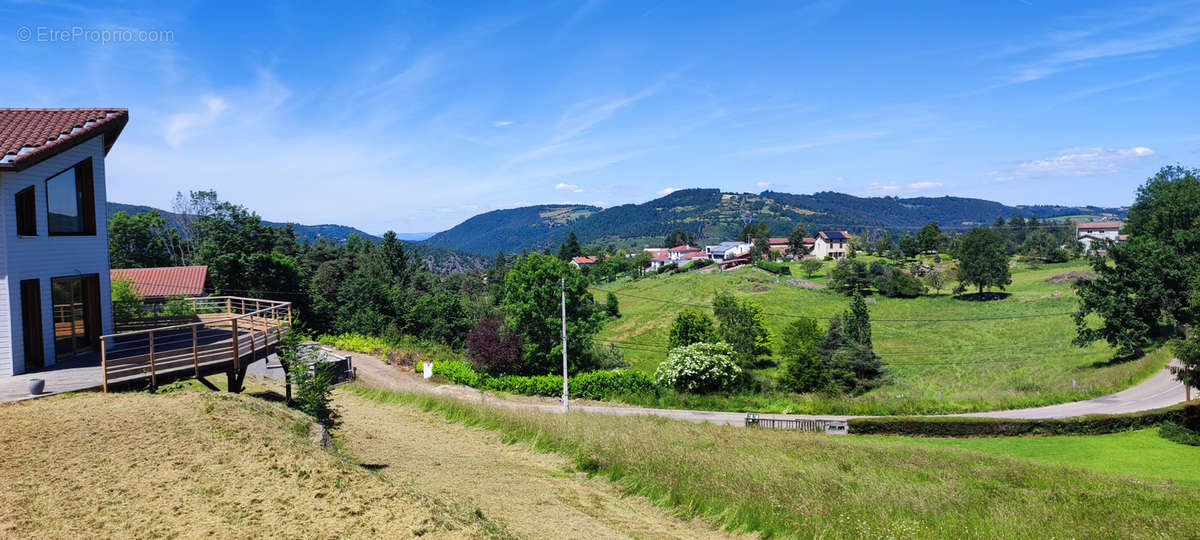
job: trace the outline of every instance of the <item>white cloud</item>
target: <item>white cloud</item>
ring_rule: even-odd
[[[760,189],[765,189],[769,187],[771,183],[764,181],[760,181],[756,183],[756,187]]]
[[[494,121],[492,124],[493,127],[497,127],[497,128],[510,126],[514,124],[514,122],[512,121]]]
[[[900,186],[892,182],[885,184],[878,182],[873,182],[867,187],[868,192],[895,192],[901,190]]]
[[[656,191],[661,196],[665,196],[679,190],[679,188],[671,187],[667,187]]]
[[[1125,165],[1157,155],[1152,149],[1144,146],[1126,148],[1077,147],[1061,150],[1052,157],[1022,162],[1009,171],[993,171],[992,175],[997,182],[1004,182],[1023,177],[1052,175],[1069,176],[1087,176],[1116,173]]]
[[[173,115],[168,121],[164,138],[169,146],[176,149],[187,139],[195,135],[198,131],[210,126],[229,106],[224,99],[213,96],[206,96],[202,99],[205,106],[202,112],[184,112]]]
[[[554,190],[565,191],[571,191],[576,193],[580,193],[584,191],[580,186],[574,184],[564,183],[559,183],[554,186]]]
[[[908,183],[906,187],[911,190],[919,190],[934,189],[939,188],[943,186],[943,184],[939,182],[927,181],[922,181],[918,182]]]

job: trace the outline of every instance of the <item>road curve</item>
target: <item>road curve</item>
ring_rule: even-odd
[[[1170,406],[1185,400],[1185,387],[1165,368],[1145,381],[1115,394],[1089,400],[1034,408],[959,414],[947,416],[1029,419],[1061,418],[1094,414],[1115,414],[1148,410]],[[499,397],[466,386],[446,384],[430,385],[407,371],[396,368],[373,356],[339,351],[338,354],[352,354],[360,378],[365,382],[394,389],[429,392],[516,409],[533,410],[555,413],[562,412],[561,404],[551,398]],[[746,412],[734,412],[649,408],[620,405],[605,405],[572,402],[570,410],[591,413],[627,416],[648,415],[693,422],[744,426]],[[759,418],[837,420],[846,420],[857,416],[820,415],[759,414]]]

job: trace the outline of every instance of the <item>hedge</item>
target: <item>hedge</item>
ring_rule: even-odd
[[[453,383],[484,389],[520,395],[541,396],[562,396],[562,375],[522,376],[510,375],[494,376],[476,371],[469,362],[461,360],[433,361],[433,373]],[[587,372],[570,377],[568,381],[570,396],[578,398],[604,400],[620,396],[653,392],[657,388],[651,375],[638,371],[618,369]]]
[[[757,267],[772,273],[779,275],[790,275],[790,269],[788,266],[770,261],[758,261],[756,264]]]
[[[966,417],[877,417],[850,419],[847,423],[852,434],[946,437],[1045,435],[1060,435],[1075,434],[1086,435],[1111,433],[1153,427],[1168,421],[1192,429],[1200,428],[1200,399],[1169,407],[1133,413],[1106,415],[1090,415],[1078,417],[1055,419],[1009,419]]]

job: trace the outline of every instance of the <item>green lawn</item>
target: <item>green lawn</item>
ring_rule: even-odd
[[[1200,448],[1177,443],[1158,437],[1157,428],[1132,432],[1089,436],[959,438],[869,437],[874,441],[913,443],[929,446],[967,449],[995,455],[1002,455],[1033,459],[1041,462],[1058,463],[1098,472],[1124,475],[1156,480],[1166,480],[1183,485],[1200,487]]]
[[[784,412],[828,412],[873,414],[968,411],[1043,405],[1101,396],[1134,385],[1161,368],[1168,359],[1163,351],[1129,362],[1111,363],[1112,349],[1101,343],[1081,349],[1069,344],[1075,332],[1071,314],[1078,305],[1070,283],[1049,283],[1049,278],[1069,272],[1087,271],[1086,265],[1076,262],[1043,266],[1037,271],[1015,266],[1007,299],[988,302],[964,301],[945,294],[911,299],[875,298],[871,308],[875,349],[889,365],[892,383],[861,397],[832,400],[808,396],[748,396],[735,400],[690,396],[656,404],[719,408],[729,407]],[[726,292],[758,300],[769,314],[768,323],[776,335],[797,315],[826,318],[848,309],[848,297],[830,291],[804,289],[753,267],[721,272],[660,275],[636,281],[600,286],[592,289],[601,302],[609,289],[619,297],[622,317],[607,324],[597,339],[620,343],[634,368],[652,372],[666,356],[667,337],[673,317],[690,303],[708,307],[715,293]]]

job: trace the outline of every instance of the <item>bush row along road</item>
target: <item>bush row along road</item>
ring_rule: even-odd
[[[1162,408],[1185,401],[1185,386],[1165,368],[1137,385],[1111,395],[1083,401],[1034,408],[961,414],[951,416],[1027,419],[1063,418],[1093,414],[1117,414]],[[366,383],[398,390],[427,392],[520,409],[537,410],[554,413],[562,412],[560,399],[514,396],[501,398],[476,389],[459,385],[427,383],[408,370],[391,366],[374,356],[337,350],[338,354],[351,354],[360,379]],[[745,413],[733,412],[648,408],[620,405],[600,404],[596,402],[572,401],[571,410],[602,414],[627,415],[643,414],[693,422],[708,422],[716,424],[744,425]],[[846,420],[853,416],[761,414],[761,418]]]

